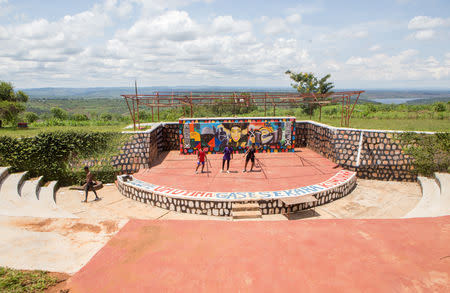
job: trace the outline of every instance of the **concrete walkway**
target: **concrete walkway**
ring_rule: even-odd
[[[254,222],[184,221],[156,221],[132,220],[84,267],[67,282],[66,287],[72,292],[287,292],[447,292],[450,287],[450,217],[386,220],[319,220],[280,222],[276,221]]]
[[[0,216],[0,265],[16,269],[34,270],[34,269],[73,274],[83,267],[106,243],[106,242],[126,224],[128,220],[105,220],[83,219],[68,219],[58,218],[52,219]]]
[[[401,218],[412,209],[419,201],[421,197],[421,191],[418,183],[404,182],[389,182],[358,179],[356,189],[348,195],[338,200],[316,208],[314,214],[312,210],[297,213],[286,216],[282,215],[263,215],[263,220],[292,220],[310,218],[328,219],[333,218]],[[146,219],[159,219],[163,220],[170,219],[197,220],[228,220],[232,218],[187,214],[170,211],[132,200],[120,194],[115,186],[110,184],[98,191],[101,201],[91,201],[95,198],[91,192],[88,204],[79,202],[84,198],[83,192],[62,187],[57,194],[58,206],[79,217],[86,218],[117,219],[125,218]]]

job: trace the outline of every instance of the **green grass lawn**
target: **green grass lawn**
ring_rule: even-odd
[[[369,118],[351,118],[350,128],[389,130],[419,131],[450,132],[450,120],[446,119],[391,119]],[[41,132],[67,131],[72,130],[104,132],[120,132],[126,130],[132,131],[132,129],[125,129],[123,128],[129,124],[122,124],[118,125],[105,125],[97,126],[93,125],[87,126],[57,126],[21,128],[9,127],[0,128],[0,135],[3,135],[15,137],[27,137],[36,135]],[[322,121],[319,121],[318,117],[313,117],[312,120],[336,127],[340,127],[341,120],[337,118],[332,118],[322,117]],[[297,117],[297,120],[309,120],[309,116],[303,116],[301,117]]]
[[[48,288],[55,285],[58,281],[55,277],[50,276],[48,272],[40,271],[23,271],[0,267],[0,292],[9,293],[18,293],[25,292],[29,293],[34,292],[43,292]]]

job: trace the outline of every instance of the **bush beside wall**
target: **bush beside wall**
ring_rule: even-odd
[[[68,131],[66,132],[51,132],[38,134],[37,136],[25,138],[16,138],[5,136],[0,136],[0,164],[3,166],[11,166],[11,172],[28,171],[31,177],[39,176],[43,175],[45,180],[58,180],[61,185],[77,184],[84,179],[84,173],[82,169],[85,162],[92,162],[94,157],[97,163],[92,168],[97,179],[106,182],[110,182],[114,180],[117,171],[110,165],[110,159],[114,153],[119,153],[118,149],[125,137],[122,133],[106,132],[96,132]]]

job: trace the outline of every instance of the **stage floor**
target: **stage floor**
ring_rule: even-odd
[[[295,152],[275,153],[257,153],[255,165],[253,172],[242,173],[245,161],[242,154],[235,154],[234,158],[230,163],[230,173],[221,173],[222,161],[222,154],[207,155],[211,165],[205,164],[205,173],[194,174],[197,160],[196,155],[180,155],[179,151],[173,151],[161,156],[151,168],[142,170],[132,175],[137,179],[150,183],[179,189],[218,192],[235,192],[244,191],[248,192],[259,191],[273,191],[290,189],[317,184],[327,180],[337,174],[341,169],[336,164],[308,148],[298,148]],[[251,161],[246,169],[250,170]]]

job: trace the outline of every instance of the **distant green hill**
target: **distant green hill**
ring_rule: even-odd
[[[29,95],[31,99],[99,99],[97,98],[119,99],[122,94],[134,94],[135,90],[133,87],[96,87],[94,88],[38,88],[22,89]],[[414,90],[368,90],[360,96],[360,102],[389,103],[427,104],[439,101],[445,102],[450,100],[450,90],[433,91],[429,90],[424,91]],[[259,87],[222,87],[218,86],[184,87],[160,87],[138,87],[138,94],[149,94],[158,91],[234,91],[238,92],[247,91],[265,91],[269,92],[276,91],[295,91],[290,87],[269,88]],[[355,89],[335,89],[335,91],[353,90]]]

